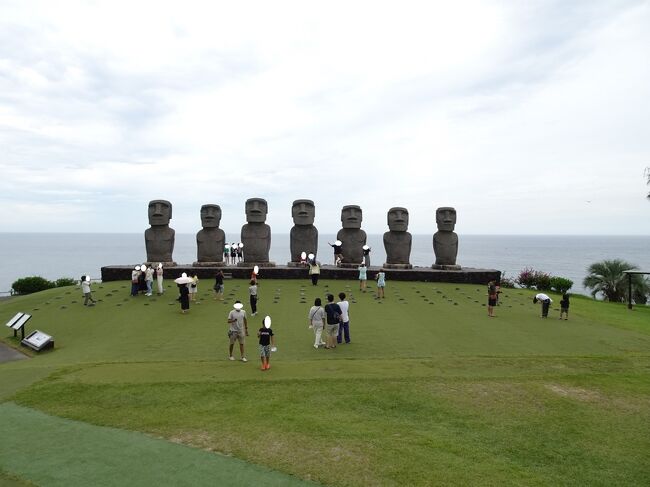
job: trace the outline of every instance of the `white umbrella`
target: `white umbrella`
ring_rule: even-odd
[[[192,282],[192,278],[188,277],[185,275],[175,279],[174,282],[178,284],[187,284],[191,282]]]

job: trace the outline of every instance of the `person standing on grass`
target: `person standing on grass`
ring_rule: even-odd
[[[196,274],[192,277],[192,281],[188,284],[189,288],[189,292],[191,299],[191,301],[195,302],[196,301],[196,297],[198,290],[198,285],[199,279],[197,275]]]
[[[322,303],[321,298],[315,298],[314,304],[311,308],[308,315],[309,323],[308,327],[314,331],[315,339],[313,347],[317,349],[321,346],[327,345],[322,339],[322,333],[325,326],[325,310],[321,307]]]
[[[362,262],[358,268],[359,274],[358,280],[359,278],[360,291],[365,292],[366,292],[367,276],[367,266],[363,263]]]
[[[547,295],[543,293],[538,293],[533,299],[533,303],[541,302],[541,307],[542,311],[541,318],[548,318],[548,313],[552,299]]]
[[[148,265],[145,271],[145,282],[147,290],[146,295],[147,296],[152,296],[153,281],[153,277],[154,271],[152,267]]]
[[[261,371],[270,370],[270,365],[271,347],[276,345],[275,344],[274,334],[269,324],[268,329],[263,319],[263,325],[258,331],[259,344],[261,363]]]
[[[243,305],[240,301],[236,301],[233,306],[234,309],[229,312],[228,319],[229,329],[228,333],[229,339],[229,360],[234,361],[233,350],[235,342],[239,342],[240,353],[242,362],[247,362],[244,351],[245,341],[245,337],[248,336],[248,328],[246,314],[243,309]]]
[[[218,270],[215,279],[215,283],[214,287],[215,295],[214,299],[217,300],[223,301],[224,289],[224,275],[222,270]]]
[[[560,307],[561,307],[559,320],[563,320],[562,316],[564,315],[564,320],[568,320],[568,314],[570,302],[568,293],[564,293],[560,302]]]
[[[96,303],[92,296],[91,287],[91,281],[90,276],[82,276],[81,286],[84,297],[84,306],[94,306]]]
[[[495,317],[494,308],[497,304],[497,300],[498,292],[497,287],[495,281],[490,281],[488,284],[488,317]]]
[[[181,309],[181,313],[184,314],[190,309],[189,298],[189,293],[188,284],[178,284],[179,292],[179,298]]]
[[[316,286],[318,283],[319,278],[320,274],[320,262],[319,262],[314,259],[309,262],[309,274],[311,278],[312,285]]]
[[[331,294],[327,294],[327,299],[328,303],[325,308],[327,327],[327,344],[324,348],[329,349],[336,348],[337,338],[339,331],[341,316],[341,309],[339,305],[333,302],[335,297]]]
[[[135,266],[134,270],[132,272],[132,279],[131,296],[135,296],[134,297],[138,295],[139,287],[139,282],[140,268],[139,266]]]
[[[383,269],[380,269],[376,276],[377,286],[377,298],[385,298],[384,291],[385,286],[386,282],[386,278],[385,273]]]
[[[258,292],[258,288],[257,281],[253,279],[250,280],[250,285],[248,289],[249,293],[251,309],[251,316],[256,316],[257,312]]]
[[[164,291],[163,284],[163,267],[162,263],[159,263],[156,270],[156,275],[158,290],[158,295],[162,295]]]
[[[346,295],[343,291],[338,294],[339,300],[338,304],[341,310],[341,322],[339,327],[339,331],[337,337],[337,343],[341,344],[344,338],[346,344],[350,344],[349,321],[350,321],[349,314],[349,303],[346,299]]]

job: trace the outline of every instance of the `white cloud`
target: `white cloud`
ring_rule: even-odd
[[[61,230],[141,231],[146,225],[146,202],[161,197],[174,203],[174,226],[181,231],[196,231],[200,205],[212,201],[224,207],[223,227],[231,231],[242,225],[244,200],[255,195],[269,199],[269,223],[280,232],[289,230],[291,200],[306,197],[316,200],[318,226],[324,234],[338,230],[341,205],[358,203],[364,210],[364,225],[369,232],[384,232],[387,208],[405,205],[410,211],[411,232],[433,233],[436,206],[457,206],[461,233],[648,233],[643,167],[650,165],[648,30],[650,8],[646,2],[535,2],[524,5],[466,0],[461,2],[331,2],[322,6],[303,2],[212,3],[122,2],[4,2],[0,7],[0,143],[6,150],[0,156],[2,205],[22,216],[5,220],[5,230],[24,230],[24,223],[50,225],[56,220]],[[44,209],[48,200],[56,202],[48,214]]]

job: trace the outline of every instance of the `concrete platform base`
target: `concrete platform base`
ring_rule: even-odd
[[[441,282],[477,284],[486,284],[492,280],[499,281],[501,272],[493,269],[462,268],[458,270],[447,270],[433,269],[426,267],[414,267],[410,269],[385,269],[387,280],[404,281]],[[251,269],[254,264],[239,265],[235,266],[215,267],[196,267],[189,265],[182,265],[166,268],[164,274],[165,280],[176,279],[184,272],[188,275],[196,275],[201,279],[213,279],[219,269],[231,277],[241,279],[250,279]],[[264,267],[259,264],[260,268],[258,275],[260,279],[309,279],[308,267],[294,267],[286,266]],[[337,279],[358,280],[358,270],[354,268],[342,268],[331,265],[322,265],[320,279]],[[102,281],[130,280],[134,265],[122,265],[106,266],[101,268]],[[379,266],[367,269],[368,280],[373,280],[379,270]]]

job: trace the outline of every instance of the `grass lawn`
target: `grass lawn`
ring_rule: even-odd
[[[19,310],[33,314],[27,330],[39,329],[55,337],[55,350],[0,365],[0,432],[15,414],[51,422],[54,429],[97,428],[87,435],[88,449],[99,449],[87,470],[100,471],[112,465],[101,461],[101,451],[114,435],[128,434],[146,453],[149,440],[182,447],[198,466],[211,462],[211,457],[239,462],[229,467],[239,472],[250,466],[244,485],[257,475],[277,475],[278,485],[304,480],[329,485],[650,485],[650,310],[573,297],[568,321],[559,320],[555,301],[548,319],[539,318],[540,307],[531,303],[533,291],[504,290],[496,318],[488,319],[484,286],[431,283],[388,282],[385,301],[377,301],[372,293],[359,293],[356,281],[322,281],[317,288],[306,281],[260,280],[259,316],[248,319],[252,337],[247,343],[248,363],[227,361],[226,317],[236,298],[247,304],[247,282],[235,280],[226,281],[226,302],[213,301],[208,281],[199,283],[199,301],[186,316],[180,314],[174,286],[162,297],[129,297],[130,282],[110,282],[94,286],[95,297],[101,299],[96,307],[83,307],[79,289],[61,288],[0,302],[0,321],[5,322]],[[352,343],[332,350],[313,349],[313,333],[307,327],[307,314],[314,298],[329,292],[349,294]],[[48,463],[61,468],[57,479],[39,477],[38,468],[11,459],[12,455],[0,447],[0,481],[12,485],[75,485],[77,470],[68,467],[73,455],[42,453]],[[266,313],[272,316],[278,349],[267,372],[260,372],[255,333]],[[34,450],[27,430],[11,429],[12,446],[24,457]],[[114,462],[127,479],[141,475],[137,464],[125,460]],[[16,347],[7,328],[3,341]]]

